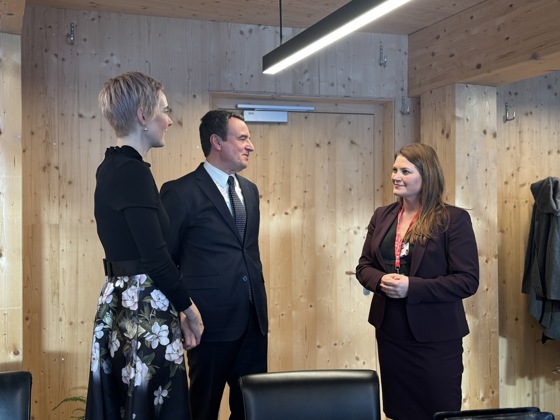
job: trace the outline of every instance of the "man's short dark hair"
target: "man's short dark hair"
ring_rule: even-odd
[[[227,141],[227,133],[229,121],[232,118],[236,118],[244,121],[243,116],[237,113],[225,110],[211,110],[204,115],[201,119],[199,130],[201,145],[205,158],[210,154],[211,148],[210,137],[215,134],[222,138],[223,141]]]

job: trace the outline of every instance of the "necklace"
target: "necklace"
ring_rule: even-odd
[[[402,206],[398,216],[397,222],[395,242],[395,269],[397,274],[399,274],[400,268],[401,255],[403,246],[403,238],[400,234],[400,225],[402,216],[404,212],[404,206]],[[406,231],[404,237],[411,227],[418,216],[420,211],[418,211],[414,216],[411,221]],[[407,246],[406,250],[408,250],[408,243]]]

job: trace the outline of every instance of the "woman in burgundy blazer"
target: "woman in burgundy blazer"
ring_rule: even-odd
[[[397,198],[396,203],[376,209],[369,224],[366,238],[357,269],[357,278],[364,287],[374,292],[368,321],[376,328],[385,415],[394,420],[430,420],[436,411],[459,410],[461,406],[462,350],[462,338],[469,333],[462,300],[474,294],[478,287],[479,268],[477,247],[469,214],[465,210],[443,203],[444,177],[436,152],[429,146],[416,143],[402,148],[397,154],[392,173],[393,191]]]

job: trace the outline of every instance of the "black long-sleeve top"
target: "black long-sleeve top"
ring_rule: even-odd
[[[94,198],[94,210],[98,234],[106,255],[107,260],[113,262],[133,260],[140,260],[145,274],[149,275],[159,290],[163,292],[178,311],[186,310],[191,304],[189,293],[180,271],[173,262],[164,239],[169,228],[169,220],[161,202],[158,190],[148,163],[144,162],[140,154],[131,146],[107,148],[103,162],[98,167],[96,175],[97,182]]]

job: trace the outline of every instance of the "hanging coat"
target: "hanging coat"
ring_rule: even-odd
[[[530,188],[535,201],[533,209],[523,276],[522,292],[530,295],[529,302],[529,311],[532,316],[537,319],[543,328],[543,343],[548,338],[560,340],[560,178],[548,177],[540,181],[533,183]]]

